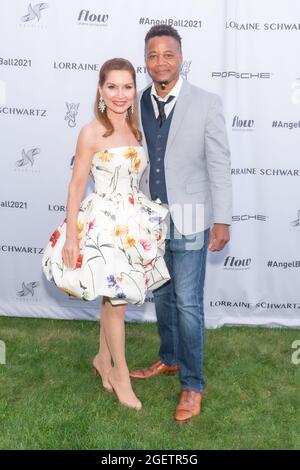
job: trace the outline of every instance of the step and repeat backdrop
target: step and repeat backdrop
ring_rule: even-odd
[[[232,155],[233,209],[231,242],[222,253],[209,255],[205,293],[206,323],[209,328],[227,324],[244,324],[282,326],[300,326],[300,36],[300,2],[296,0],[185,0],[151,0],[51,0],[41,3],[25,0],[2,0],[0,7],[0,140],[1,164],[0,205],[0,251],[1,257],[0,316],[45,317],[71,319],[98,319],[99,301],[83,302],[67,296],[45,280],[40,266],[43,250],[53,230],[65,217],[65,207],[76,142],[80,128],[92,119],[99,67],[106,59],[123,56],[133,62],[137,73],[138,89],[151,82],[144,65],[144,35],[153,24],[166,23],[173,25],[182,37],[184,60],[181,73],[183,78],[222,97]],[[155,320],[155,309],[151,293],[143,307],[129,307],[127,320]],[[87,192],[93,189],[90,181]]]

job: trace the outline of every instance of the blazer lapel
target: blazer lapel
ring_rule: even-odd
[[[176,103],[170,128],[168,138],[165,155],[165,159],[166,159],[171,146],[180,125],[185,116],[189,104],[190,92],[190,84],[185,80],[183,80],[182,86]]]

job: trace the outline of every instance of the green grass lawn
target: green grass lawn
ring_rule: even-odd
[[[134,389],[145,406],[140,413],[118,405],[116,398],[101,389],[99,379],[94,375],[90,366],[91,359],[97,350],[98,340],[98,323],[88,321],[67,321],[11,318],[1,317],[0,322],[0,339],[6,343],[6,365],[0,365],[0,449],[174,449],[179,450],[198,449],[300,449],[300,365],[291,364],[292,342],[300,338],[300,330],[235,327],[206,331],[206,370],[207,392],[201,415],[188,424],[182,425],[175,423],[173,417],[180,390],[177,376],[163,376],[140,382],[134,382]],[[155,324],[126,324],[128,365],[131,369],[147,365],[156,358],[159,343]]]

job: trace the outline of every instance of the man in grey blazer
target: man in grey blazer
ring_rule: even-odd
[[[165,259],[172,279],[154,292],[158,329],[161,341],[158,360],[146,368],[131,373],[131,378],[144,379],[166,373],[178,372],[182,389],[175,415],[176,422],[186,422],[200,413],[203,393],[205,385],[203,369],[204,349],[204,319],[203,296],[207,249],[220,252],[229,240],[229,226],[231,222],[231,191],[230,156],[220,98],[190,84],[180,76],[182,62],[181,39],[176,29],[166,25],[158,25],[151,28],[145,37],[145,54],[147,69],[154,83],[140,94],[141,125],[149,163],[147,170],[142,179],[141,189],[153,199],[168,205],[170,212],[169,237],[166,243]]]

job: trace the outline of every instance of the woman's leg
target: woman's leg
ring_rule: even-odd
[[[99,337],[99,350],[97,354],[93,360],[93,365],[97,373],[101,376],[102,380],[103,386],[107,391],[112,391],[112,387],[109,383],[108,376],[110,371],[112,367],[111,360],[111,355],[107,343],[104,331],[103,317],[106,306],[105,303],[105,298],[103,298],[101,307],[100,308],[100,313],[99,330],[100,328]]]
[[[118,397],[119,401],[124,405],[131,408],[141,409],[142,405],[136,396],[132,388],[125,356],[125,324],[124,319],[126,308],[124,305],[114,306],[108,301],[106,301],[104,314],[102,317],[102,322],[104,322],[104,330],[107,344],[113,360],[114,365],[109,374],[109,381]]]

